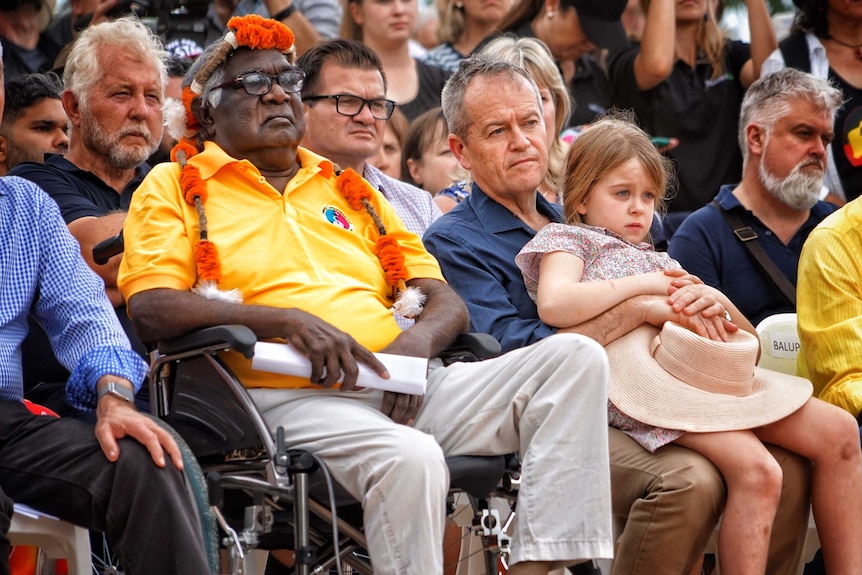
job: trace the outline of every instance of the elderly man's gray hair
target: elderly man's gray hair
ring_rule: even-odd
[[[507,61],[494,59],[480,54],[462,60],[457,71],[448,79],[442,91],[441,99],[443,113],[447,123],[449,131],[463,140],[466,140],[467,130],[474,119],[469,117],[464,105],[465,94],[470,81],[477,77],[495,77],[513,79],[519,76],[527,80],[535,93],[537,104],[541,112],[541,97],[537,86],[533,78],[524,68]]]

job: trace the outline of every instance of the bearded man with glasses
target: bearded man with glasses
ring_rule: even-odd
[[[378,56],[364,44],[355,40],[337,39],[318,44],[302,55],[297,63],[307,76],[301,92],[307,123],[306,132],[302,141],[303,146],[331,160],[342,168],[351,167],[382,193],[409,230],[420,235],[442,214],[427,191],[388,176],[367,162],[380,149],[385,131],[385,123],[391,116],[396,106],[395,102],[386,98],[387,82]]]

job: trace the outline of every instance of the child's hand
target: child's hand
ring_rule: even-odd
[[[655,295],[669,295],[673,293],[682,286],[694,283],[692,279],[696,280],[696,276],[691,276],[680,270],[650,272],[630,277],[637,278],[637,282],[643,282],[644,289],[640,293]]]
[[[671,281],[666,294],[669,296],[676,292],[679,289],[688,285],[703,284],[703,282],[700,278],[681,269],[673,269],[662,272],[667,276],[673,278]]]
[[[681,287],[669,295],[668,301],[675,313],[681,313],[689,316],[699,314],[709,318],[718,315],[723,317],[725,309],[721,301],[720,294],[713,288],[704,284],[690,284]]]
[[[660,328],[665,321],[673,321],[703,337],[719,341],[728,341],[728,333],[732,333],[740,329],[734,323],[726,319],[723,312],[719,315],[707,315],[703,313],[695,313],[688,315],[680,310],[674,310],[669,298],[650,296],[645,307],[645,322]],[[704,304],[708,303],[708,299],[704,299],[699,303]]]
[[[720,316],[705,317],[704,315],[700,314],[689,315],[679,314],[677,322],[684,327],[689,329],[702,336],[715,341],[728,341],[728,334],[735,332],[739,329],[734,323],[726,319],[724,315]]]

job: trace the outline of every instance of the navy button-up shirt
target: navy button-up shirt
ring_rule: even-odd
[[[499,340],[504,352],[526,346],[555,333],[556,329],[539,320],[536,306],[527,293],[521,273],[514,260],[515,256],[527,242],[535,236],[536,231],[525,224],[507,209],[492,199],[474,184],[470,196],[431,225],[423,237],[424,245],[438,260],[447,282],[465,301],[468,307],[473,331],[490,333]],[[539,211],[554,222],[562,222],[562,217],[557,208],[537,193],[536,200]]]

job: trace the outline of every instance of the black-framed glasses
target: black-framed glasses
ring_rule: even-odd
[[[350,117],[353,117],[359,114],[366,105],[370,111],[372,117],[378,120],[388,120],[391,116],[396,106],[396,102],[384,98],[368,99],[362,98],[358,96],[347,94],[338,94],[336,95],[326,95],[308,96],[302,99],[306,102],[328,99],[335,100],[336,110],[339,114]]]
[[[274,79],[282,89],[288,93],[296,93],[301,91],[305,77],[303,70],[293,68],[275,75],[262,72],[249,72],[235,78],[213,87],[214,90],[228,87],[236,89],[243,88],[247,94],[257,96],[262,96],[267,94],[271,91]]]

